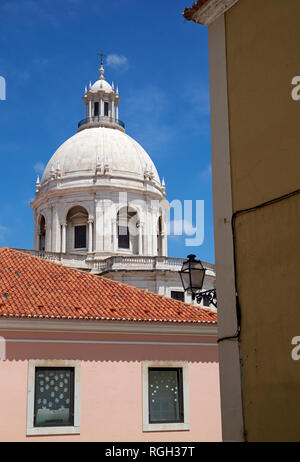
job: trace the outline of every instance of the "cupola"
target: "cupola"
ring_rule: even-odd
[[[110,84],[104,79],[103,55],[101,52],[101,65],[99,71],[100,72],[99,79],[92,85],[90,81],[89,90],[85,87],[85,93],[83,99],[85,107],[85,118],[78,123],[78,131],[80,131],[88,128],[99,127],[106,127],[118,129],[125,132],[125,124],[119,120],[119,109],[118,105],[120,100],[118,86],[115,91],[114,83]]]

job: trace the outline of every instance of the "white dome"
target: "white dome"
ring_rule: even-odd
[[[108,165],[110,176],[124,176],[129,179],[136,179],[143,180],[145,172],[152,172],[153,180],[160,186],[160,180],[155,166],[150,157],[142,147],[133,139],[123,132],[117,129],[102,127],[88,128],[77,133],[60,146],[50,160],[44,172],[42,179],[42,187],[51,177],[52,173],[59,169],[62,180],[82,176],[90,176],[94,178],[97,166],[102,166]]]
[[[106,93],[113,93],[113,90],[111,86],[108,82],[103,79],[99,79],[101,80],[97,80],[92,86],[90,90],[91,92],[95,93],[99,91],[103,91]]]

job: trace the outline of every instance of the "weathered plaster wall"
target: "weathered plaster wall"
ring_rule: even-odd
[[[283,1],[279,0],[241,0],[225,15],[226,25],[230,150],[233,212],[260,204],[296,190],[300,183],[299,132],[300,104],[291,98],[293,76],[299,75],[300,5],[298,0]],[[300,195],[240,216],[235,221],[236,243],[237,285],[241,308],[241,342],[243,361],[242,377],[243,399],[246,439],[251,440],[299,440],[300,432],[298,423],[300,402],[299,388],[300,384],[299,364],[291,359],[291,338],[300,334],[300,312],[299,308],[300,290],[299,278],[300,220]]]

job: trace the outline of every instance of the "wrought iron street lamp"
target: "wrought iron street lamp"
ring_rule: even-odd
[[[207,291],[201,291],[202,289],[206,270],[203,266],[200,260],[196,260],[196,255],[188,255],[188,260],[184,262],[182,268],[179,272],[184,290],[191,294],[194,301],[196,299],[199,304],[203,301],[206,306],[212,305],[217,307],[216,289],[214,289]]]

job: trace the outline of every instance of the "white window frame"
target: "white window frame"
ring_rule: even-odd
[[[144,361],[142,364],[142,374],[143,396],[143,432],[158,431],[185,431],[190,430],[190,421],[189,398],[188,368],[188,363],[181,361]],[[182,368],[183,403],[184,417],[184,422],[176,423],[149,423],[149,391],[148,372],[149,368]]]
[[[61,360],[29,360],[28,369],[28,391],[27,414],[27,435],[46,435],[69,434],[80,434],[80,410],[81,388],[81,361]],[[35,382],[35,373],[37,367],[47,367],[51,368],[60,367],[70,367],[74,368],[74,426],[48,427],[34,427],[34,416]]]

